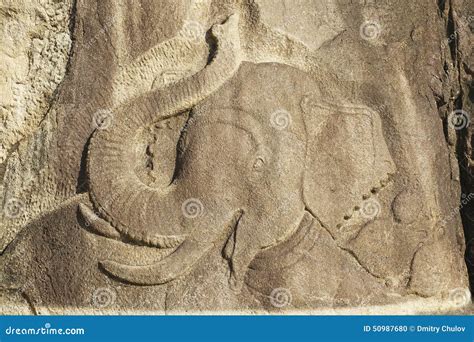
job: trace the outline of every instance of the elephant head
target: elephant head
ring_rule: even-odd
[[[300,74],[273,85],[267,83],[268,76],[282,73],[282,65],[242,63],[236,75],[219,90],[194,106],[180,137],[176,166],[171,184],[165,189],[149,187],[140,182],[133,170],[134,154],[133,141],[129,145],[130,151],[128,157],[122,157],[122,164],[130,163],[129,178],[135,178],[138,184],[131,183],[124,173],[110,175],[105,178],[108,184],[97,186],[97,169],[92,169],[95,157],[99,166],[112,173],[113,169],[106,166],[111,151],[97,145],[98,138],[92,142],[90,152],[91,199],[101,214],[114,227],[134,242],[159,247],[176,248],[174,252],[157,264],[148,266],[127,266],[108,261],[102,262],[102,267],[116,277],[133,283],[144,284],[164,283],[188,271],[203,255],[217,244],[226,244],[226,253],[230,260],[234,284],[238,286],[242,283],[246,269],[257,253],[282,241],[296,228],[304,214],[304,204],[302,190],[306,148],[304,128],[297,97],[285,100],[286,106],[281,105],[285,89],[297,80]],[[262,89],[263,94],[256,94],[252,87],[245,87],[248,82]],[[284,71],[290,75],[294,68],[286,67]],[[115,195],[110,196],[110,189],[114,189]],[[113,125],[106,130],[114,131]]]
[[[306,209],[315,214],[321,208],[316,199],[318,188],[325,188],[324,175],[315,171],[317,149],[315,135],[321,128],[321,120],[328,117],[319,112],[307,111],[302,103],[306,94],[313,94],[321,86],[305,73],[295,68],[277,63],[256,64],[241,61],[236,17],[230,17],[226,23],[213,29],[219,44],[218,53],[208,66],[193,76],[139,97],[118,109],[112,125],[106,129],[96,131],[89,146],[88,163],[91,201],[102,218],[95,223],[106,235],[116,238],[125,237],[130,242],[164,248],[175,248],[171,254],[155,264],[142,266],[121,264],[111,261],[102,261],[101,266],[111,275],[127,282],[146,285],[165,283],[190,271],[195,263],[214,247],[225,245],[225,254],[230,260],[232,284],[238,287],[242,284],[248,266],[258,253],[287,239],[297,229]],[[151,187],[141,182],[134,169],[137,160],[134,140],[140,129],[157,121],[177,115],[188,109],[192,111],[180,137],[177,160],[172,182],[165,189]],[[80,209],[86,218],[92,214],[89,209],[82,205]]]

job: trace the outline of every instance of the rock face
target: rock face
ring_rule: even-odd
[[[416,313],[458,309],[470,304],[468,273],[464,258],[466,235],[468,264],[472,246],[472,127],[469,122],[472,105],[472,3],[457,1],[370,1],[330,0],[323,6],[317,1],[256,0],[118,1],[113,0],[12,2],[0,2],[4,40],[0,45],[10,66],[1,71],[8,96],[2,99],[0,172],[2,209],[0,225],[0,288],[2,313],[22,314],[210,312],[279,313]],[[35,30],[24,30],[21,48],[10,49],[22,24]],[[25,116],[15,112],[14,100],[26,100]],[[13,92],[18,83],[25,89],[24,95]]]

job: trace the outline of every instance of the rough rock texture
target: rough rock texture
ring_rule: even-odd
[[[44,171],[50,153],[46,149],[51,138],[49,134],[52,122],[44,122],[45,116],[53,108],[59,87],[64,78],[71,50],[70,26],[75,19],[71,16],[72,1],[13,1],[0,1],[1,35],[0,53],[2,62],[0,68],[1,83],[0,124],[0,175],[2,179],[0,195],[4,209],[0,214],[0,251],[4,249],[23,225],[46,209],[53,208],[48,204],[54,200],[39,191],[48,190],[38,184],[40,180],[44,183],[46,175]],[[29,207],[28,211],[22,210],[25,205]],[[9,216],[15,216],[15,220],[11,220]]]
[[[451,98],[452,107],[461,112],[462,117],[467,119],[470,123],[465,129],[459,130],[457,135],[453,140],[453,145],[456,150],[459,161],[461,182],[464,194],[470,194],[461,198],[461,211],[467,244],[466,249],[466,259],[471,281],[473,281],[474,269],[474,202],[468,196],[474,192],[474,126],[472,123],[474,119],[474,53],[473,49],[474,41],[474,7],[472,1],[457,2],[455,9],[452,12],[452,24],[450,31],[453,38],[452,51],[454,58],[453,83],[456,91]]]
[[[470,304],[468,272],[474,261],[474,156],[472,152],[472,51],[473,5],[472,1],[371,1],[201,0],[131,1],[95,0],[14,2],[2,0],[0,7],[3,31],[2,68],[1,165],[0,278],[1,312],[9,314],[231,312],[258,313],[407,313],[458,310]],[[17,101],[25,104],[20,114]],[[467,268],[464,260],[467,240]]]

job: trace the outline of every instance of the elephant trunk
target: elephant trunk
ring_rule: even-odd
[[[218,89],[235,74],[241,61],[237,16],[233,15],[223,24],[214,26],[212,32],[217,39],[217,52],[210,64],[197,73],[165,88],[150,92],[119,108],[112,118],[112,124],[104,129],[98,129],[92,137],[88,154],[88,171],[90,182],[90,197],[95,207],[106,220],[119,231],[135,241],[161,247],[173,247],[183,241],[184,237],[179,220],[182,204],[174,195],[174,186],[164,189],[152,188],[142,183],[134,171],[136,151],[133,144],[126,142],[133,138],[140,128],[150,125],[158,120],[174,116],[195,105]],[[170,218],[178,221],[170,223]]]

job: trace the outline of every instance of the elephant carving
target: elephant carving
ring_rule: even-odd
[[[166,283],[191,271],[194,265],[214,247],[222,246],[224,255],[229,261],[231,286],[241,288],[249,266],[258,255],[283,243],[296,233],[304,217],[310,215],[330,232],[355,212],[363,199],[379,189],[394,171],[394,166],[384,139],[381,121],[377,113],[362,105],[348,107],[349,99],[339,98],[329,101],[323,94],[325,86],[294,66],[271,62],[256,63],[242,52],[238,26],[238,16],[233,15],[222,24],[214,26],[211,31],[217,42],[217,51],[208,65],[194,75],[140,96],[116,109],[113,123],[105,129],[97,129],[92,138],[88,152],[89,193],[94,208],[78,205],[82,216],[102,235],[128,243],[170,249],[171,253],[157,263],[149,265],[124,264],[109,260],[100,260],[100,267],[113,277],[133,284],[150,285]],[[184,113],[189,113],[177,144],[176,164],[170,184],[164,187],[154,187],[143,183],[135,169],[138,162],[136,137],[143,128]],[[351,184],[353,189],[348,193],[341,190]],[[320,198],[331,199],[321,203]]]

